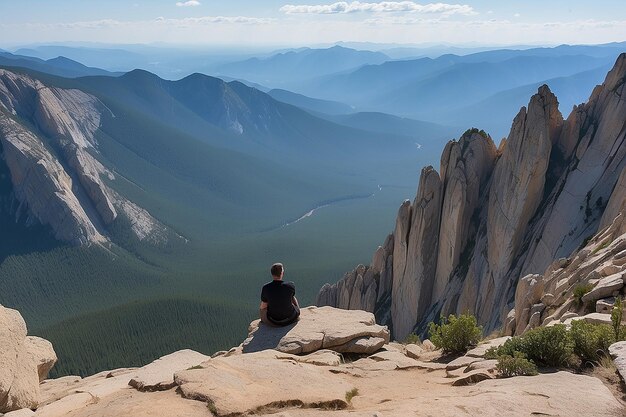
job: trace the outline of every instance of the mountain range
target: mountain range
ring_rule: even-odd
[[[424,334],[429,323],[449,314],[473,313],[488,332],[501,327],[513,306],[519,334],[528,326],[531,307],[521,317],[518,282],[531,283],[535,274],[559,272],[576,258],[588,256],[590,252],[575,254],[597,233],[606,229],[620,213],[624,198],[622,183],[626,165],[626,105],[622,97],[626,88],[626,53],[620,55],[602,84],[594,89],[588,102],[575,107],[566,120],[561,114],[557,98],[546,84],[541,86],[514,119],[508,137],[498,145],[484,131],[470,129],[456,141],[449,142],[443,150],[439,173],[431,166],[423,168],[416,197],[413,202],[406,200],[399,209],[394,230],[376,252],[369,266],[360,265],[337,283],[324,285],[319,294],[317,304],[371,311],[377,315],[377,322],[389,325],[395,338],[401,340],[413,332]],[[554,292],[553,296],[563,301],[573,279],[569,279],[562,295]],[[546,306],[537,304],[537,312]]]

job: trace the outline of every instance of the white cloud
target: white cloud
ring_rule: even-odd
[[[265,18],[261,18],[241,16],[206,16],[202,17],[191,17],[179,19],[167,19],[163,17],[158,17],[156,20],[157,23],[167,24],[172,26],[187,27],[196,25],[225,23],[232,24],[265,24],[273,22],[275,19]]]
[[[390,1],[386,1],[375,3],[369,3],[357,1],[347,2],[342,1],[326,5],[285,5],[280,8],[280,11],[286,14],[342,14],[360,12],[380,13],[385,12],[402,12],[440,14],[449,15],[454,14],[469,15],[473,15],[477,14],[470,5],[438,3],[420,4],[413,1],[402,1],[398,2]]]
[[[187,0],[189,1],[180,2],[180,1],[176,3],[176,6],[181,7],[199,6],[201,5],[200,1],[196,0]]]

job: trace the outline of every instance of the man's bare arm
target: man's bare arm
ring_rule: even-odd
[[[265,302],[261,302],[260,307],[259,315],[260,315],[261,322],[265,323],[266,325],[274,327],[274,324],[270,321],[269,320],[267,316],[267,310],[268,304]]]
[[[296,297],[294,296],[292,296],[292,304],[299,308],[299,303]]]

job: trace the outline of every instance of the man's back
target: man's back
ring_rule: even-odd
[[[295,286],[293,282],[285,282],[281,280],[274,280],[263,286],[261,294],[261,300],[268,304],[267,314],[270,320],[279,322],[293,317],[295,313],[296,309],[293,303],[293,298],[295,295]]]

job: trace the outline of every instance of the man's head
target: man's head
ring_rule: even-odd
[[[284,268],[282,263],[274,263],[271,268],[271,274],[274,280],[279,280],[283,278],[284,271]]]

